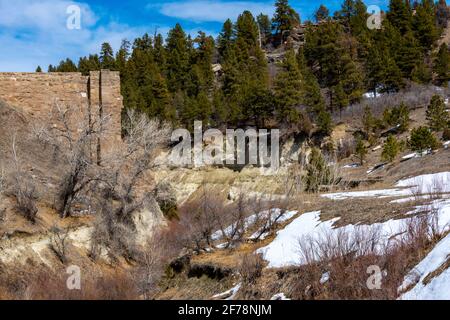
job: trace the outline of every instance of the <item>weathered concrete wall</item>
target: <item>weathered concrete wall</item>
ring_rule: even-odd
[[[41,121],[47,119],[52,109],[56,103],[82,111],[79,120],[86,115],[90,115],[91,120],[99,117],[98,111],[105,116],[109,115],[110,119],[107,124],[107,133],[99,145],[98,151],[107,152],[106,150],[121,140],[121,113],[123,106],[123,101],[120,91],[120,73],[107,70],[91,72],[89,76],[84,76],[80,73],[0,73],[0,98],[15,108]]]

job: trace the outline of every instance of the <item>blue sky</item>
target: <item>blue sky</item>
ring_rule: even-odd
[[[78,57],[97,52],[102,42],[109,41],[116,50],[122,39],[126,38],[131,40],[147,32],[153,34],[156,30],[165,35],[178,21],[188,33],[195,34],[200,30],[216,36],[226,18],[235,19],[243,10],[249,10],[256,14],[261,12],[272,15],[274,10],[273,6],[274,0],[126,0],[119,1],[111,0],[72,1],[64,0],[0,0],[0,72],[11,71],[34,71],[39,64],[45,71],[49,63],[55,64],[65,57],[69,57],[77,61]],[[300,14],[303,20],[311,19],[315,10],[323,3],[333,12],[339,9],[343,0],[325,0],[321,1],[291,0],[291,4]],[[67,8],[72,5],[77,5],[81,10],[81,29],[67,29]],[[365,0],[367,5],[375,4],[385,8],[388,0]]]

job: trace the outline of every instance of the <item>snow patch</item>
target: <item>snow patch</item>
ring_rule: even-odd
[[[401,292],[414,285],[415,285],[413,289],[403,295],[401,299],[414,299],[416,298],[425,299],[426,296],[438,299],[450,299],[450,270],[446,270],[449,272],[447,281],[448,285],[446,288],[447,292],[441,292],[437,290],[441,285],[437,283],[444,279],[439,276],[435,279],[426,286],[423,282],[426,277],[444,264],[450,257],[450,234],[439,242],[431,252],[405,277],[404,281],[399,290]],[[436,280],[436,284],[431,285],[434,280]],[[431,286],[430,289],[426,287]]]
[[[348,246],[353,246],[358,243],[357,239],[362,239],[361,247],[351,248],[356,252],[366,249],[365,239],[372,236],[378,240],[374,249],[375,252],[381,252],[399,241],[403,235],[407,230],[409,224],[414,217],[409,217],[397,220],[390,220],[385,222],[368,225],[347,225],[343,227],[335,228],[334,225],[340,218],[336,218],[331,220],[322,222],[320,219],[320,211],[316,211],[303,214],[292,222],[284,229],[279,231],[274,241],[267,246],[259,249],[257,253],[262,255],[265,260],[269,262],[268,268],[279,268],[291,266],[302,265],[309,263],[301,253],[300,242],[307,240],[313,246],[310,259],[317,260],[321,257],[314,256],[318,250],[315,250],[319,244],[325,241],[335,243],[338,241],[345,241]],[[450,216],[450,200],[445,201],[438,200],[431,203],[428,209],[433,208],[437,223],[437,231],[442,232],[449,230]]]
[[[213,296],[212,298],[229,300],[233,300],[236,296],[240,289],[242,285],[241,282],[234,287],[229,290],[219,294]]]
[[[269,300],[275,301],[279,301],[283,300],[287,301],[288,300],[292,300],[288,298],[287,298],[285,294],[284,293],[280,293],[275,295]]]

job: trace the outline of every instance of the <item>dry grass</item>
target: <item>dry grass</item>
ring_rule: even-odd
[[[69,290],[67,286],[67,280],[69,275],[62,269],[56,271],[43,267],[30,266],[26,267],[19,267],[12,271],[3,270],[0,274],[0,298],[14,300],[136,300],[141,298],[138,292],[133,279],[125,270],[118,269],[112,270],[108,270],[96,269],[100,273],[81,274],[81,290]]]

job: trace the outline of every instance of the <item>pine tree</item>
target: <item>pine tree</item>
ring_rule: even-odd
[[[389,135],[384,145],[382,153],[382,160],[390,162],[394,161],[398,154],[400,150],[400,145],[397,141],[397,140],[393,135]]]
[[[266,44],[268,40],[269,40],[272,33],[272,25],[269,16],[261,13],[261,14],[257,16],[257,20],[262,44]]]
[[[89,75],[90,70],[91,71],[99,71],[101,68],[99,58],[97,54],[93,55],[89,55],[89,57],[81,57],[78,63],[78,70],[84,75]]]
[[[153,58],[155,63],[158,67],[161,72],[164,73],[166,72],[166,51],[164,45],[164,40],[162,35],[161,34],[157,34],[154,39]]]
[[[388,19],[394,27],[398,29],[402,35],[406,33],[411,30],[412,17],[411,10],[409,6],[409,1],[401,0],[390,0],[389,9],[387,16]]]
[[[175,92],[179,90],[185,90],[189,83],[190,49],[190,45],[187,37],[180,24],[177,24],[169,33],[167,40],[167,75],[168,85],[171,92]]]
[[[333,123],[332,118],[330,113],[324,109],[320,111],[317,118],[316,123],[319,129],[319,133],[326,135],[330,135],[333,129]]]
[[[176,111],[171,104],[170,94],[166,84],[166,80],[159,73],[155,75],[153,82],[152,89],[153,96],[151,110],[151,116],[155,117],[159,117],[161,119],[169,121],[175,123]]]
[[[450,53],[448,48],[446,44],[444,43],[443,43],[440,48],[436,57],[434,65],[434,71],[437,75],[437,76],[436,80],[439,85],[446,85],[449,80],[450,82]]]
[[[316,22],[320,22],[328,19],[329,17],[329,11],[327,7],[322,4],[321,4],[317,11],[316,12],[314,17],[315,17]]]
[[[62,60],[59,65],[55,68],[54,67],[54,72],[77,72],[78,70],[77,66],[74,63],[71,59],[67,58],[66,60]]]
[[[415,82],[423,84],[427,84],[430,83],[433,77],[432,71],[432,67],[428,64],[430,63],[424,59],[420,59],[417,63],[412,71],[411,75],[411,79]]]
[[[37,67],[35,72],[38,73],[42,73],[42,68],[39,66]]]
[[[421,153],[428,149],[434,149],[439,147],[439,143],[436,138],[428,128],[422,126],[412,130],[411,135],[409,142],[410,147],[413,151],[417,151]]]
[[[209,91],[212,87],[214,79],[214,74],[212,70],[211,66],[213,62],[213,57],[215,49],[214,43],[214,39],[208,36],[203,32],[199,32],[197,37],[194,41],[197,45],[197,47],[193,54],[193,57],[191,57],[191,63],[195,64],[198,68],[199,76],[199,80],[197,83],[197,90],[202,91]]]
[[[408,128],[410,120],[410,116],[409,109],[403,101],[399,106],[395,106],[391,108],[385,110],[383,114],[383,120],[386,124],[390,126],[394,126],[398,127],[398,131],[405,132]]]
[[[420,43],[417,41],[412,32],[407,32],[402,38],[401,42],[398,45],[398,49],[396,57],[396,63],[399,68],[402,72],[404,78],[410,78],[415,67],[423,58],[421,51]]]
[[[245,118],[253,122],[256,126],[260,128],[264,128],[266,121],[272,118],[273,116],[275,102],[275,98],[271,91],[267,88],[259,87],[254,90],[247,98],[245,102],[246,107],[244,113]]]
[[[295,27],[300,24],[300,17],[298,13],[290,6],[288,0],[277,0],[274,7],[276,7],[274,16],[272,20],[272,28],[279,37],[283,42],[287,35],[286,33],[291,31]]]
[[[221,32],[218,37],[217,42],[218,50],[221,57],[225,58],[227,51],[231,49],[230,48],[233,43],[234,39],[234,34],[233,25],[232,21],[230,19],[226,20],[224,24]]]
[[[359,137],[358,136],[356,147],[356,155],[360,162],[361,167],[364,163],[365,158],[368,152],[363,140]]]
[[[297,108],[302,104],[302,76],[299,69],[294,51],[290,50],[286,55],[285,59],[282,65],[283,70],[278,75],[275,81],[275,89],[274,87],[277,109],[277,115],[280,120],[290,123],[297,123],[299,120],[299,115]]]
[[[100,64],[102,69],[116,70],[115,69],[115,61],[113,49],[109,43],[105,42],[106,43],[103,43],[101,47],[100,57]]]
[[[119,70],[122,76],[126,71],[126,65],[128,60],[130,56],[130,52],[131,44],[128,40],[124,39],[121,44],[121,46],[119,50],[116,55],[116,65],[118,72]]]
[[[364,113],[363,115],[362,122],[365,134],[366,134],[368,138],[374,129],[376,120],[371,111],[370,107],[366,106],[364,109]]]
[[[423,52],[427,52],[438,39],[439,35],[436,25],[435,17],[436,15],[436,11],[435,6],[433,0],[423,0],[421,4],[416,7],[416,12],[412,20],[412,25],[414,33],[420,44]]]
[[[431,100],[426,112],[426,118],[428,122],[429,127],[434,131],[441,131],[449,127],[450,121],[449,113],[447,112],[444,100],[440,95],[434,95]]]
[[[253,16],[250,11],[245,11],[238,17],[235,28],[236,35],[238,47],[241,53],[247,54],[251,55],[253,50],[260,47],[259,44],[259,31],[257,22]]]
[[[319,192],[322,185],[327,185],[331,183],[332,177],[331,171],[326,162],[319,148],[313,148],[310,155],[308,164],[306,167],[306,174],[304,178],[305,190],[308,192]]]

